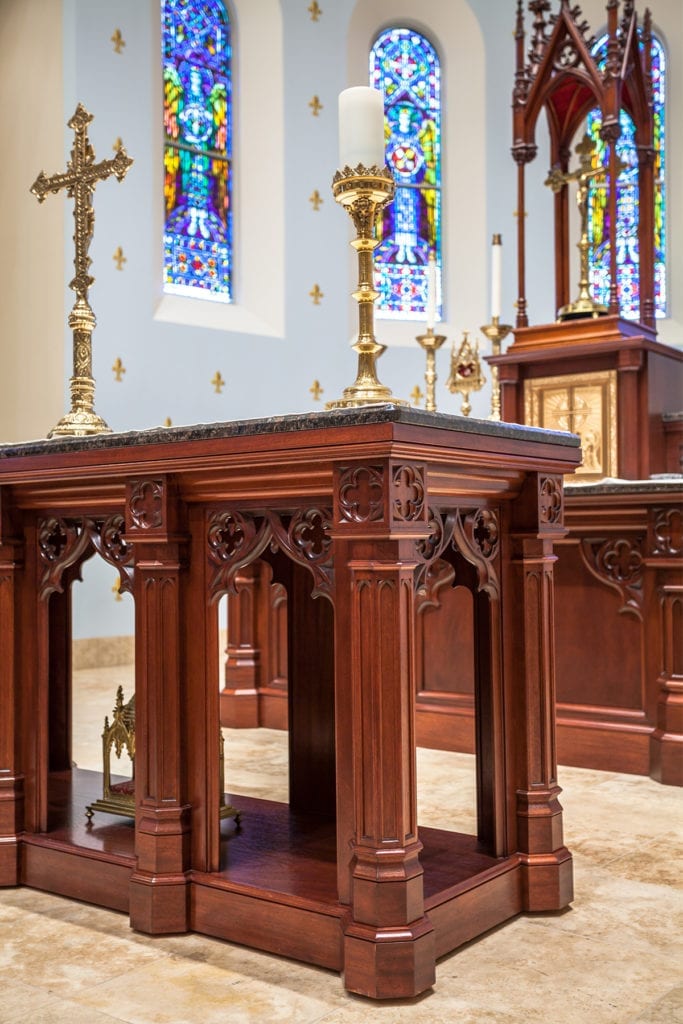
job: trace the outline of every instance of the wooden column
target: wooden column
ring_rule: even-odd
[[[23,779],[18,760],[20,678],[19,663],[19,611],[18,582],[23,566],[23,545],[3,505],[4,493],[0,491],[0,705],[4,726],[0,733],[0,887],[19,884],[19,834],[24,828]]]
[[[506,734],[512,783],[508,790],[515,804],[510,808],[511,848],[519,851],[523,865],[523,898],[525,910],[558,910],[573,900],[571,855],[563,843],[562,816],[556,772],[553,571],[553,539],[564,536],[562,477],[530,473],[511,509],[510,564],[503,592],[504,640],[506,651]]]
[[[646,563],[654,575],[652,601],[654,605],[647,621],[650,632],[648,649],[651,653],[649,673],[656,681],[656,706],[650,710],[655,723],[655,728],[650,738],[650,776],[661,783],[683,786],[683,538],[681,509],[676,506],[654,507],[650,516],[648,544],[650,554]]]
[[[374,998],[412,997],[432,986],[435,974],[435,945],[433,928],[424,912],[423,878],[417,829],[414,721],[415,661],[414,647],[415,607],[414,600],[415,540],[427,534],[423,467],[414,465],[402,466],[387,462],[373,465],[339,465],[335,470],[334,542],[336,583],[335,636],[337,719],[338,881],[340,901],[349,904],[349,918],[344,930],[344,978],[347,989]]]
[[[225,685],[221,693],[221,721],[224,726],[241,728],[256,727],[260,724],[258,696],[261,670],[261,643],[263,638],[259,637],[260,605],[263,600],[263,564],[256,562],[242,569],[234,582],[238,592],[227,595],[228,613],[228,632],[227,659],[225,669]]]
[[[167,476],[129,480],[126,489],[126,539],[133,547],[135,555],[134,570],[136,674],[136,869],[131,879],[130,918],[132,928],[151,934],[187,931],[189,923],[188,881],[190,822],[181,750],[181,602],[182,560],[185,537],[178,533],[179,508]]]

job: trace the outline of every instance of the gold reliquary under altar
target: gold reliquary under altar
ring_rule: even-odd
[[[103,775],[103,796],[86,806],[86,816],[90,825],[95,811],[135,818],[136,805],[135,790],[135,695],[124,705],[123,687],[119,685],[111,720],[105,715],[102,737]],[[231,817],[239,827],[240,812],[225,802],[224,785],[224,741],[222,731],[219,727],[220,761],[220,794],[219,815],[221,819]],[[120,770],[118,763],[125,753],[129,762],[129,777],[116,781],[119,771],[112,772],[112,760],[115,755],[114,767]]]

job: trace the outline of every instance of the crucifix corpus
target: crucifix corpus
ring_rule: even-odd
[[[574,180],[577,184],[576,200],[581,222],[581,233],[578,247],[580,254],[580,269],[579,292],[576,301],[563,306],[557,313],[557,320],[576,319],[586,317],[597,317],[608,313],[607,307],[595,301],[591,294],[589,275],[589,260],[592,243],[588,231],[588,198],[590,181],[600,177],[605,177],[607,173],[605,167],[593,165],[594,146],[590,135],[586,133],[580,143],[576,146],[575,151],[579,158],[579,164],[576,170],[564,172],[558,167],[552,167],[544,184],[555,193],[559,192],[570,182]],[[617,177],[626,166],[617,159],[616,173]]]
[[[92,197],[96,184],[113,174],[121,182],[133,161],[120,145],[114,158],[95,163],[94,152],[88,137],[88,126],[94,117],[79,103],[67,126],[75,131],[74,143],[66,171],[48,178],[42,170],[30,190],[42,204],[49,192],[56,193],[65,188],[68,197],[74,199],[75,276],[68,285],[76,294],[76,301],[67,321],[73,333],[73,375],[70,380],[71,398],[71,409],[50,432],[48,437],[73,435],[82,436],[110,432],[108,425],[94,411],[95,382],[92,375],[92,332],[97,322],[88,301],[88,290],[95,280],[88,273],[91,262],[88,252],[94,229],[94,213]]]

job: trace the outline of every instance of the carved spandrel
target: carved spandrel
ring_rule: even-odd
[[[62,592],[62,577],[65,570],[81,561],[92,547],[106,561],[119,571],[121,592],[132,592],[133,564],[133,549],[124,539],[124,520],[122,514],[114,514],[102,522],[87,518],[79,519],[65,519],[55,516],[50,516],[38,522],[38,547],[40,560],[44,567],[40,588],[40,595],[42,599],[54,592]]]
[[[332,516],[331,509],[311,508],[297,511],[292,517],[283,517],[273,512],[258,516],[231,510],[216,511],[210,514],[207,536],[209,560],[213,570],[209,589],[214,600],[224,593],[236,593],[237,577],[240,570],[255,560],[270,546],[271,550],[281,549],[294,561],[307,567],[311,572],[314,580],[313,595],[323,594],[330,596],[333,589],[333,577],[330,530]]]
[[[631,612],[642,621],[644,563],[643,565],[642,539],[622,537],[620,538],[598,539],[586,538],[582,540],[580,550],[583,561],[590,573],[601,582],[614,589],[620,596],[623,602],[620,612]]]
[[[497,510],[486,508],[467,510],[453,509],[445,513],[436,508],[429,508],[430,536],[414,544],[419,566],[416,576],[416,587],[419,592],[428,592],[431,579],[449,545],[461,554],[466,561],[476,569],[479,589],[487,591],[492,597],[500,594],[500,583],[497,568],[498,561],[500,528]]]

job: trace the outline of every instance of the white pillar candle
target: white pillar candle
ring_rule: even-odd
[[[434,252],[430,251],[428,260],[427,279],[426,327],[428,331],[433,330],[435,324],[436,312],[436,261]]]
[[[342,170],[346,165],[353,169],[359,164],[367,168],[374,166],[381,168],[385,167],[384,114],[383,98],[379,91],[369,87],[352,87],[341,92],[339,96],[339,165]]]
[[[502,236],[494,233],[492,241],[491,278],[491,314],[492,320],[500,317],[501,309],[502,269]]]

